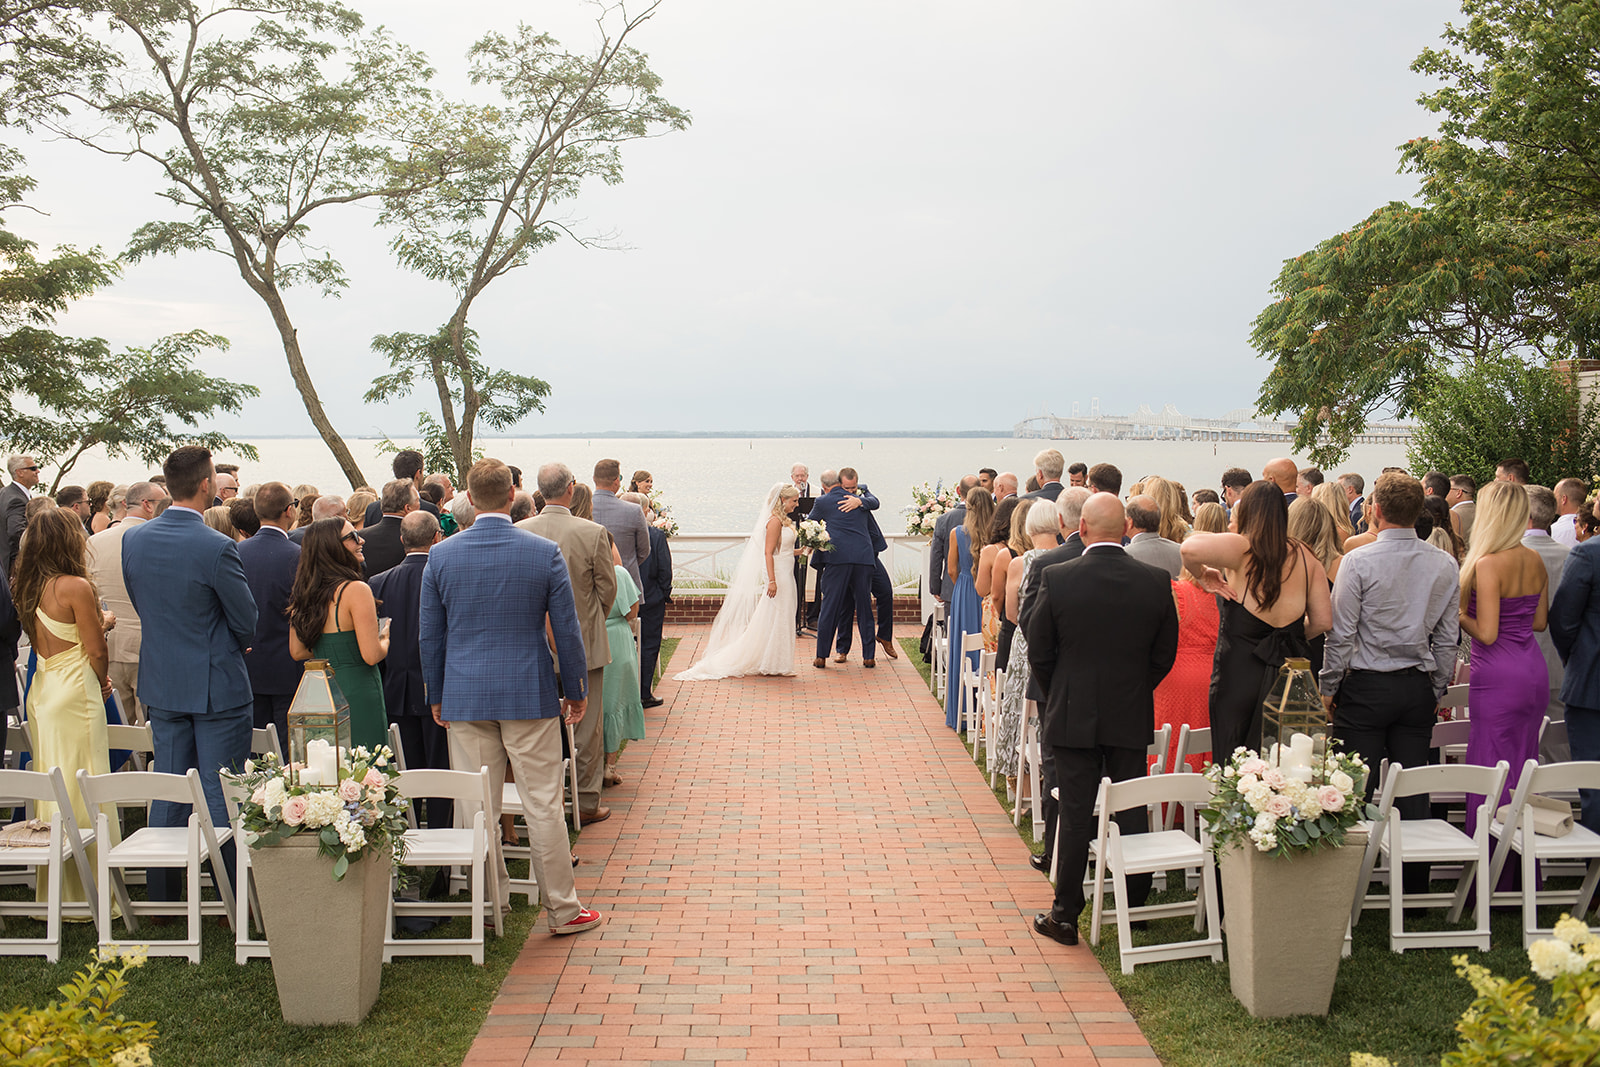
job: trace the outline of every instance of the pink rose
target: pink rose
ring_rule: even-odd
[[[1287,780],[1284,774],[1279,770],[1275,768],[1269,768],[1262,775],[1262,781],[1268,786],[1276,790],[1283,788]]]
[[[294,795],[285,800],[281,810],[281,820],[289,826],[299,826],[303,821],[307,811],[307,803],[304,797],[300,795]]]
[[[1241,774],[1247,774],[1261,776],[1268,768],[1267,762],[1257,757],[1248,760],[1243,763],[1239,769]]]
[[[338,784],[338,792],[341,799],[347,803],[359,800],[361,795],[361,784],[353,778],[345,778]]]
[[[381,772],[375,768],[369,768],[362,780],[362,784],[370,789],[381,789],[387,784],[387,777]]]
[[[1286,796],[1275,795],[1267,801],[1264,811],[1279,818],[1286,818],[1292,814],[1293,806]]]
[[[251,796],[251,802],[257,805],[263,805],[265,801],[265,786],[260,786],[255,789]]]
[[[1332,785],[1323,785],[1317,791],[1317,801],[1324,811],[1333,812],[1341,811],[1345,802],[1344,796],[1338,788]]]

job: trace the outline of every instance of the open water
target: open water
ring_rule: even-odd
[[[481,442],[486,453],[521,468],[530,491],[539,464],[557,459],[568,464],[582,481],[590,482],[595,461],[609,457],[621,461],[625,481],[635,469],[648,469],[684,533],[745,533],[773,482],[787,479],[792,463],[807,463],[814,488],[824,467],[853,466],[882,502],[880,521],[887,534],[904,531],[897,513],[911,503],[910,487],[942,480],[947,484],[982,467],[1015,472],[1023,482],[1033,471],[1032,458],[1042,447],[1058,447],[1069,462],[1111,462],[1123,470],[1125,485],[1151,473],[1173,478],[1189,490],[1219,487],[1221,471],[1236,465],[1258,473],[1269,459],[1284,454],[1286,444],[1269,442],[1047,441],[1008,438],[696,438],[492,439]],[[256,439],[260,459],[242,462],[241,484],[273,480],[317,485],[325,491],[345,493],[346,483],[320,438]],[[147,477],[151,472],[139,461],[110,460],[99,450],[86,453],[66,480],[79,485],[100,478],[120,483]],[[1371,482],[1384,466],[1405,464],[1403,445],[1358,445],[1337,471],[1354,470]],[[377,452],[375,441],[355,440],[348,442],[370,484],[379,486],[390,477],[390,457]],[[46,468],[43,482],[50,485],[56,472]]]

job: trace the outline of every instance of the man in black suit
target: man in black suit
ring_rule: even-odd
[[[13,481],[0,492],[0,520],[3,524],[6,542],[4,562],[7,575],[16,558],[26,523],[26,509],[34,486],[38,485],[40,466],[32,456],[13,455],[8,458],[7,471]]]
[[[794,463],[791,468],[791,483],[800,494],[788,514],[791,521],[797,523],[805,519],[815,501],[809,481],[809,469],[804,463]],[[807,561],[805,557],[796,557],[794,568],[797,597],[796,636],[800,636],[807,625],[815,626],[818,608],[808,609],[806,588],[807,584]]]
[[[300,546],[290,541],[288,531],[298,513],[289,486],[277,481],[259,486],[253,503],[261,528],[237,547],[247,583],[258,610],[255,636],[244,656],[254,698],[253,721],[254,728],[275,727],[286,759],[288,751],[287,713],[304,671],[289,653],[289,621],[284,611],[290,602],[301,553]]]
[[[22,632],[20,619],[15,609],[5,568],[0,567],[0,672],[0,716],[20,706],[20,696],[17,688],[15,668],[19,641]]]
[[[666,609],[671,600],[673,577],[671,554],[666,533],[648,521],[647,528],[650,541],[650,554],[640,565],[643,579],[642,602],[639,615],[640,631],[641,700],[645,708],[658,707],[664,702],[653,694],[653,682],[659,658]],[[653,520],[654,516],[646,504],[648,520]]]
[[[1039,588],[1040,577],[1046,567],[1080,558],[1084,547],[1079,531],[1082,507],[1092,494],[1087,488],[1071,487],[1063,491],[1055,502],[1062,544],[1039,555],[1030,571],[1028,583],[1018,591],[1019,628],[1025,628],[1031,612],[1040,603],[1036,595]],[[1058,805],[1051,791],[1057,787],[1055,762],[1050,748],[1041,746],[1040,769],[1042,787],[1041,810],[1045,823],[1044,852],[1030,861],[1038,871],[1048,872],[1054,845]],[[1030,672],[1025,698],[1033,700],[1041,710],[1046,706],[1046,693],[1035,676]]]
[[[401,563],[407,553],[401,542],[401,525],[404,517],[420,509],[420,496],[412,482],[405,479],[395,479],[384,485],[379,505],[383,514],[378,522],[365,524],[362,531],[365,576],[370,579]]]
[[[439,521],[427,511],[410,511],[399,524],[401,541],[405,553],[401,562],[373,578],[369,583],[379,603],[379,614],[390,619],[390,652],[381,664],[387,720],[398,725],[407,767],[450,769],[448,730],[434,721],[424,683],[419,640],[421,581],[431,547],[441,539]],[[429,828],[447,828],[452,825],[453,807],[449,800],[429,799],[427,817]]]
[[[1114,495],[1094,494],[1083,506],[1079,530],[1085,548],[1081,558],[1045,568],[1025,626],[1031,670],[1048,695],[1041,709],[1041,742],[1053,752],[1061,795],[1062,845],[1053,908],[1033,920],[1035,932],[1067,945],[1078,943],[1077,920],[1086,902],[1082,886],[1090,842],[1095,832],[1094,801],[1102,775],[1117,781],[1144,776],[1154,724],[1153,692],[1175,661],[1179,624],[1167,573],[1128,556],[1121,545],[1126,523],[1123,507]],[[1124,835],[1147,831],[1147,810],[1141,806],[1115,815]],[[1151,887],[1149,874],[1128,878],[1129,907],[1143,906]]]
[[[1066,464],[1064,457],[1058,449],[1048,448],[1038,453],[1034,458],[1035,476],[1040,486],[1038,490],[1025,494],[1025,498],[1041,498],[1054,502],[1062,491],[1063,487],[1060,480]]]
[[[421,453],[413,450],[404,450],[396,453],[392,465],[395,480],[404,480],[410,482],[419,493],[425,480],[424,469],[424,458]],[[368,505],[364,514],[363,529],[369,529],[377,525],[386,510],[381,500]],[[431,501],[419,498],[419,507],[438,518],[440,513],[437,505]]]

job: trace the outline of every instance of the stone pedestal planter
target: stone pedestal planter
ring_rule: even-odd
[[[252,849],[251,858],[283,1019],[294,1025],[359,1024],[374,1005],[379,992],[392,864],[388,851],[374,851],[351,863],[343,881],[333,880],[333,860],[319,854],[315,832],[305,832],[266,848]]]
[[[1225,914],[1223,923],[1232,992],[1254,1018],[1328,1014],[1366,842],[1365,831],[1350,831],[1343,847],[1279,857],[1263,854],[1250,847],[1230,849],[1221,856],[1220,871]]]

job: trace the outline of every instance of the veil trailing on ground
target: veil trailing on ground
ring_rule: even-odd
[[[744,547],[727,588],[723,604],[714,621],[703,658],[713,655],[745,632],[760,601],[766,594],[768,580],[766,565],[766,528],[779,495],[789,482],[777,482],[771,487],[755,519],[750,536]]]

